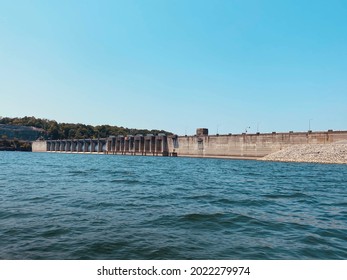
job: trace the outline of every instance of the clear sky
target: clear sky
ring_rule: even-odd
[[[197,127],[208,127],[211,133],[242,133],[249,126],[248,132],[297,131],[307,131],[310,123],[312,130],[347,130],[347,1],[293,0],[213,0],[179,0],[45,1],[31,1],[0,0],[0,116],[16,117],[31,116],[56,120],[60,122],[78,122],[88,124],[108,124],[133,128],[164,129],[180,134],[194,134]]]

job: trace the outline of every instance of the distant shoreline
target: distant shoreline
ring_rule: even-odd
[[[334,164],[347,164],[347,143],[341,142],[342,143],[320,144],[299,144],[291,146],[280,151],[275,152],[263,157],[239,156],[202,155],[178,154],[178,157],[191,158],[223,159],[236,160],[251,160],[264,161],[283,162],[306,163]]]
[[[252,161],[250,160],[259,161],[278,162],[297,163],[306,163],[329,164],[347,164],[347,160],[343,162],[340,161],[322,160],[317,159],[309,160],[303,158],[299,159],[293,159],[289,157],[278,158],[280,157],[273,158],[272,153],[268,156],[262,157],[254,157],[220,156],[206,156],[184,155],[180,155],[176,158],[191,158],[210,159],[214,159],[237,160],[243,160]],[[0,152],[33,152],[30,150],[22,150],[10,148],[0,148]],[[56,152],[59,154],[68,154],[91,155],[103,155],[105,154],[95,152],[91,153],[64,152]],[[143,155],[116,154],[119,156],[135,156],[140,157]],[[145,156],[149,157],[157,157],[159,156],[147,155]],[[50,153],[57,153],[55,152],[47,152]],[[46,151],[41,153],[47,153]],[[112,156],[111,154],[108,155]]]
[[[0,140],[0,151],[20,151],[31,152],[32,150],[32,146],[30,141],[17,140],[13,140],[4,139]]]
[[[251,157],[229,156],[210,156],[188,155],[178,155],[178,158],[198,158],[215,159],[238,160],[249,160],[264,161],[281,162],[304,163],[334,164],[347,164],[347,144],[305,144],[303,145],[295,145],[292,147],[281,150],[281,151],[270,154],[264,157]],[[86,153],[68,152],[47,152],[50,153],[54,153],[90,155],[107,155],[103,153],[91,152]],[[143,155],[137,154],[138,155],[123,154],[126,156],[136,156],[140,157]],[[335,149],[331,146],[337,146],[334,148],[342,148],[340,149]],[[329,154],[328,150],[333,150]],[[154,155],[148,154],[146,156],[152,156]],[[113,154],[107,154],[111,156]],[[115,155],[121,155],[120,153]]]

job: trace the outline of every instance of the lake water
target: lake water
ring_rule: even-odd
[[[263,162],[238,160],[98,155],[6,152],[0,152],[0,259],[347,259],[347,165],[336,165]]]

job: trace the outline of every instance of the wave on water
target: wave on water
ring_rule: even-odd
[[[48,153],[29,154],[6,152],[1,159],[0,180],[0,259],[347,259],[347,231],[346,190],[347,166],[229,160],[150,157],[76,155],[68,154],[61,155]]]

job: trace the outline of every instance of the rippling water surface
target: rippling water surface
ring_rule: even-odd
[[[347,259],[347,165],[338,165],[279,163],[235,160],[156,157],[6,152],[0,152],[0,259]]]

